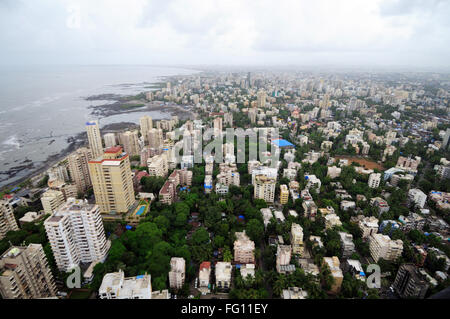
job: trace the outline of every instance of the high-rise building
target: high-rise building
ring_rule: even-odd
[[[292,222],[291,229],[291,234],[290,234],[293,253],[296,254],[302,255],[304,250],[303,235],[303,229],[299,224],[293,223]]]
[[[171,271],[169,273],[169,283],[171,288],[180,289],[182,288],[185,281],[185,262],[184,258],[178,257],[172,257],[170,263],[171,267]]]
[[[106,150],[103,156],[95,160],[89,161],[89,169],[95,197],[96,204],[100,206],[101,213],[126,213],[135,201],[129,155],[123,152],[122,147],[114,147]]]
[[[52,213],[60,207],[60,206],[64,204],[64,194],[60,191],[50,189],[44,193],[43,193],[41,197],[41,201],[45,214],[54,214]]]
[[[98,121],[94,120],[96,121],[90,121],[86,122],[86,127],[89,144],[90,149],[92,153],[92,158],[96,158],[102,155],[103,151],[102,140],[100,132],[99,125]]]
[[[12,207],[5,201],[1,200],[0,201],[0,240],[4,238],[9,231],[18,231],[19,229],[16,221],[14,215]]]
[[[140,130],[141,134],[144,139],[145,143],[149,142],[148,141],[148,135],[149,131],[153,128],[153,122],[152,117],[146,115],[140,118]]]
[[[257,111],[256,109],[250,109],[248,112],[248,116],[249,118],[251,123],[254,124],[256,123]]]
[[[285,184],[281,185],[280,186],[280,204],[283,205],[287,204],[289,199],[289,191],[287,185],[283,185]]]
[[[124,151],[131,156],[138,155],[140,155],[140,148],[139,143],[138,132],[136,131],[128,131],[126,132],[121,134],[121,138],[120,139],[124,148]]]
[[[266,100],[267,96],[266,92],[263,90],[259,90],[257,94],[257,104],[258,108],[264,108],[266,104]]]
[[[89,172],[89,167],[88,163],[92,158],[92,153],[90,149],[86,148],[80,148],[72,153],[68,158],[69,169],[70,175],[72,180],[76,185],[78,192],[82,193],[86,192],[88,188],[92,185]]]
[[[12,247],[4,253],[0,260],[0,293],[3,299],[31,299],[55,297],[57,291],[55,282],[47,261],[42,245],[38,244],[31,244],[26,247]]]
[[[105,260],[110,244],[106,239],[102,219],[98,205],[89,204],[86,200],[79,200],[71,198],[50,217],[44,221],[44,225],[58,269],[66,272],[73,267],[82,263],[88,263]]]
[[[223,128],[223,121],[222,117],[216,117],[214,120],[214,136],[216,137],[222,134]]]
[[[275,194],[276,180],[275,178],[268,177],[264,175],[257,175],[256,177],[255,175],[254,192],[254,198],[260,199],[264,199],[267,203],[273,203],[274,201]]]
[[[158,149],[159,148],[163,145],[163,133],[162,129],[150,129],[147,135],[148,135],[148,143],[150,148]]]
[[[117,146],[117,142],[115,133],[108,133],[103,136],[105,144],[105,148],[108,148]]]
[[[423,299],[426,293],[429,286],[427,282],[419,272],[418,268],[413,264],[404,264],[399,267],[393,286],[393,287],[398,294],[402,298],[418,298]]]

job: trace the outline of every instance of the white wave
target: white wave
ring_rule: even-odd
[[[21,144],[16,135],[11,135],[13,136],[7,137],[9,138],[2,143],[3,145],[12,146],[16,148],[16,149],[20,149],[21,145]]]

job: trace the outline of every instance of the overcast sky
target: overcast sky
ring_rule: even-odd
[[[450,1],[435,0],[248,0],[11,0],[0,0],[0,64],[179,64],[189,65],[204,64],[313,65],[395,66],[449,67],[450,47]]]

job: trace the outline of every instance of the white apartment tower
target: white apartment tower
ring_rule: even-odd
[[[222,117],[216,117],[214,120],[214,136],[216,137],[222,134],[223,126],[223,121]]]
[[[124,148],[124,151],[130,155],[130,156],[139,155],[140,153],[140,149],[138,136],[138,132],[136,131],[128,131],[126,132],[121,134],[120,137],[122,143]]]
[[[64,194],[60,191],[51,189],[47,191],[41,196],[41,201],[45,214],[53,214],[60,206],[64,204]]]
[[[150,129],[147,135],[148,137],[148,144],[150,148],[158,149],[159,148],[163,145],[163,133],[162,129]]]
[[[82,147],[78,149],[69,156],[68,157],[68,162],[71,179],[76,185],[78,192],[83,193],[92,185],[89,173],[89,168],[88,164],[92,157],[92,153],[90,149]]]
[[[54,279],[47,261],[42,245],[38,244],[31,244],[26,247],[12,247],[4,253],[0,260],[0,293],[3,299],[31,299],[55,297],[57,290]]]
[[[19,229],[16,221],[14,215],[13,210],[9,204],[5,201],[0,200],[0,240],[4,238],[9,231],[18,231]]]
[[[96,158],[102,155],[103,153],[102,139],[101,136],[98,122],[99,121],[95,120],[94,121],[90,121],[86,122],[86,127],[89,144],[92,154],[92,158]]]
[[[115,133],[108,133],[103,136],[105,144],[105,148],[109,148],[112,147],[117,146],[117,142]]]
[[[263,175],[259,175],[255,177],[254,190],[254,198],[263,199],[268,203],[273,203],[274,201],[275,194],[276,180],[275,178],[271,178]]]
[[[264,108],[266,104],[266,96],[267,96],[265,91],[261,90],[257,93],[257,106],[260,108]]]
[[[51,216],[44,223],[46,231],[58,269],[66,272],[76,265],[98,261],[103,261],[106,257],[110,244],[106,239],[100,211],[98,206],[90,204],[86,201],[71,198]]]
[[[149,131],[153,128],[153,124],[152,117],[148,116],[144,116],[140,118],[140,128],[141,134],[144,139],[145,143],[149,142],[148,141],[148,135]]]

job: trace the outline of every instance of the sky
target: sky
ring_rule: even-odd
[[[165,65],[300,65],[365,66],[391,66],[449,68],[450,42],[450,1],[442,0],[276,0],[45,0],[0,0],[0,64],[17,65],[42,64],[142,64]]]

